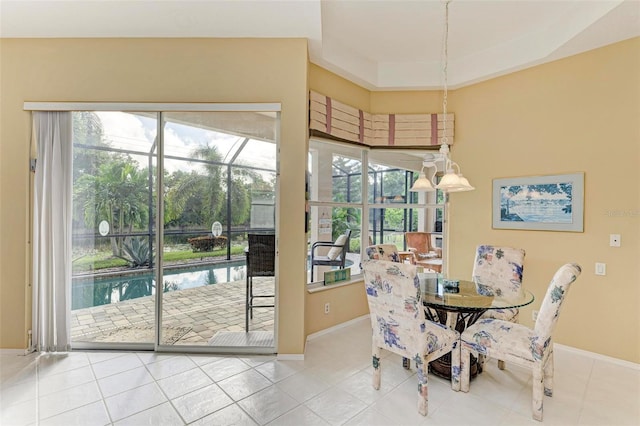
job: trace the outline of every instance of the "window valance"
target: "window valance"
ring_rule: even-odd
[[[320,132],[334,138],[362,144],[373,147],[378,146],[424,147],[439,146],[444,135],[444,121],[446,118],[446,134],[449,145],[453,144],[454,128],[454,113],[442,114],[372,114],[337,101],[327,96],[311,91],[310,96],[310,113],[309,128]]]

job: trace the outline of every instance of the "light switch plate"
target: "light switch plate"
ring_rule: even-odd
[[[606,264],[604,263],[596,263],[595,266],[595,274],[598,275],[606,275]]]

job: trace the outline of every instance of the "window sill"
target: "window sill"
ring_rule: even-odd
[[[341,287],[349,286],[355,284],[361,284],[363,281],[363,277],[360,275],[353,277],[349,280],[337,283],[326,285],[324,285],[322,281],[318,282],[311,283],[307,285],[307,292],[313,294],[311,293],[316,293]]]

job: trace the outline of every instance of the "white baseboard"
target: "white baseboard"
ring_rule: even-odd
[[[559,350],[575,354],[580,355],[597,360],[614,364],[640,371],[640,364],[604,355],[568,346],[560,344],[554,342],[554,350]]]
[[[316,338],[321,336],[346,327],[363,320],[369,320],[370,316],[367,314],[339,324],[335,326],[313,333],[307,336],[307,341],[312,340]]]

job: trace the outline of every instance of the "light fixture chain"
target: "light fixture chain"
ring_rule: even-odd
[[[448,46],[449,24],[449,4],[452,0],[445,0],[445,25],[444,32],[443,55],[443,86],[444,90],[443,95],[443,117],[444,115],[443,130],[442,145],[448,145],[447,126],[447,115],[448,93],[448,80],[447,76],[448,72]]]

